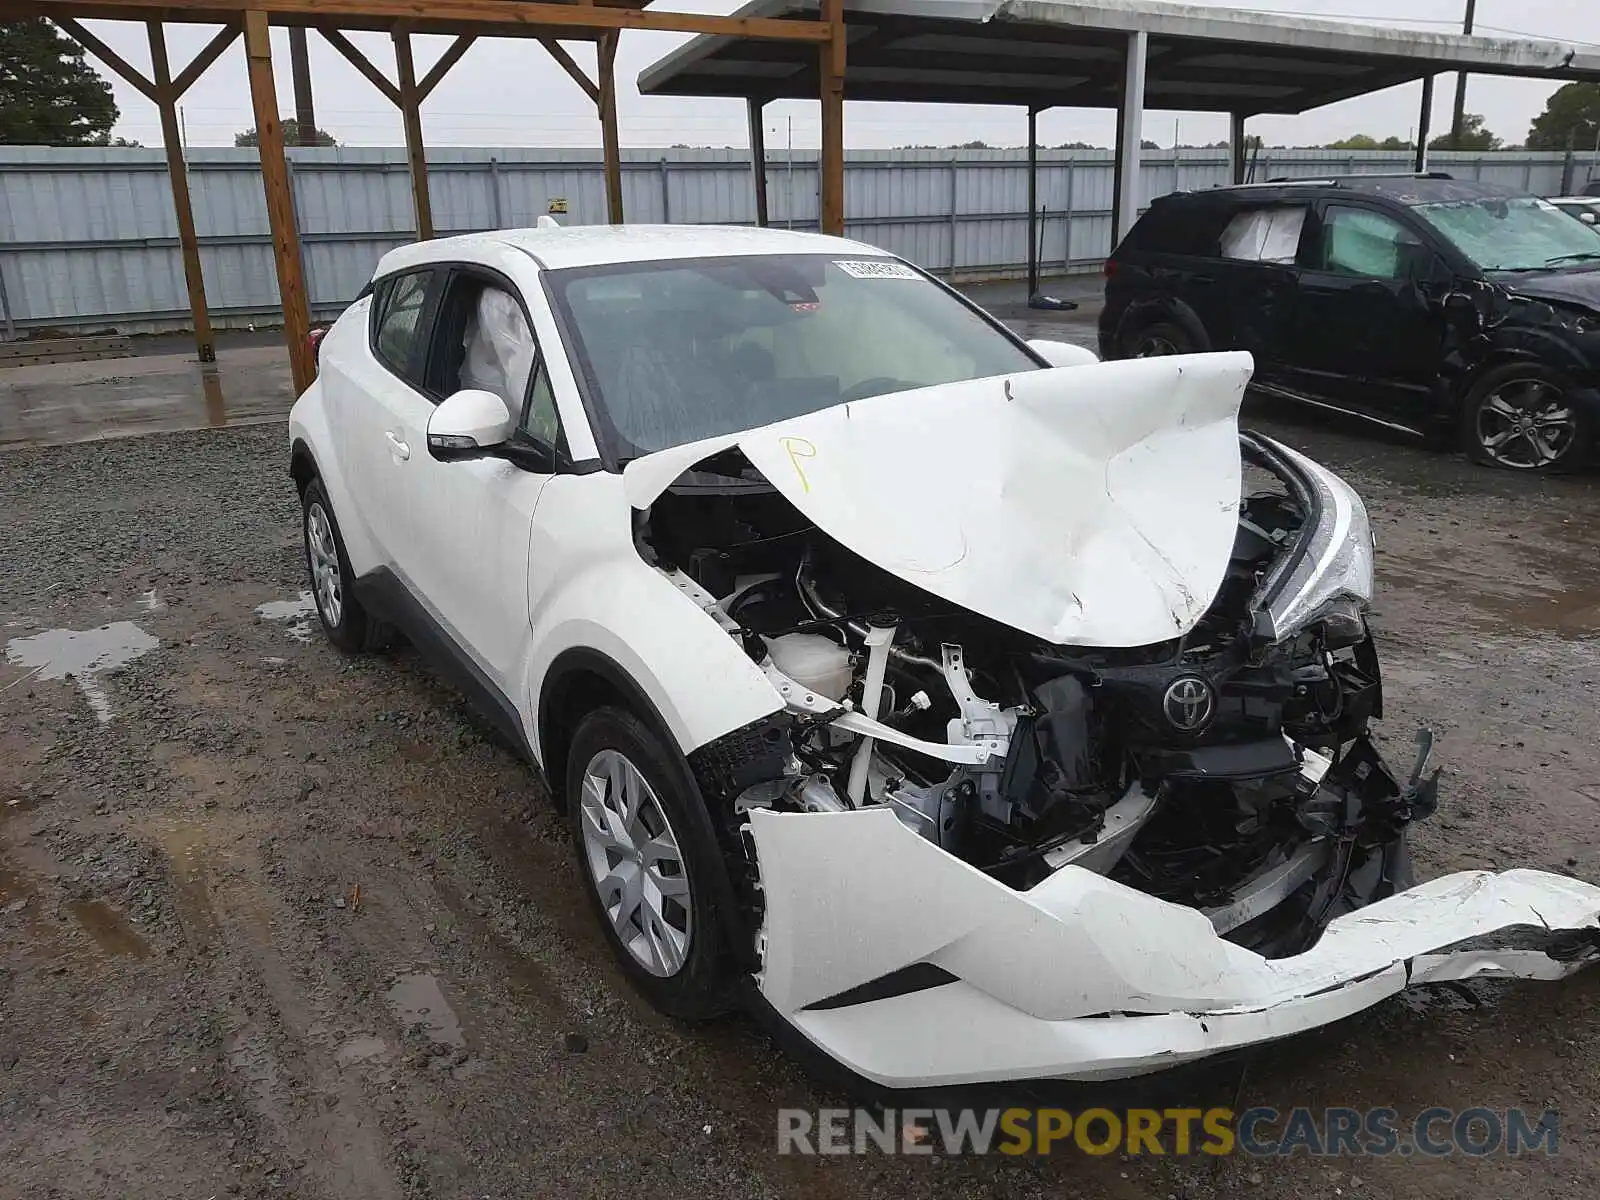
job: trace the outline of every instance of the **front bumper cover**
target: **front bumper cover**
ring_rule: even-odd
[[[1487,976],[1556,979],[1600,956],[1600,887],[1539,871],[1463,872],[1439,878],[1332,920],[1314,948],[1291,958],[1270,959],[1218,937],[1204,913],[1155,898],[1078,867],[1066,866],[1027,892],[1012,890],[918,836],[886,810],[866,809],[839,813],[750,813],[765,905],[758,987],[775,1011],[842,1066],[885,1087],[914,1087],[1040,1078],[1098,1080],[1142,1074],[1320,1026],[1362,1010],[1414,984]],[[859,1004],[829,1001],[920,964],[931,964],[954,980]]]

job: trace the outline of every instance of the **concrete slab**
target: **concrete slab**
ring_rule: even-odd
[[[203,368],[192,354],[161,354],[106,361],[46,364],[12,368],[0,373],[0,448],[27,445],[52,445],[165,431],[229,426],[283,419],[294,399],[286,349],[280,343],[221,351],[217,363]]]

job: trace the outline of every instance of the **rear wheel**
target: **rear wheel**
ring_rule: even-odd
[[[568,754],[566,788],[574,841],[581,872],[608,942],[634,986],[665,1014],[687,1019],[707,1019],[727,1012],[734,1000],[733,977],[715,905],[715,873],[724,870],[705,809],[680,757],[664,745],[644,722],[626,710],[605,706],[582,719]]]
[[[387,627],[370,616],[354,594],[352,573],[332,507],[318,478],[312,478],[302,493],[304,546],[313,599],[326,636],[339,649],[352,653],[380,649],[388,640]]]
[[[1490,370],[1471,387],[1462,409],[1460,434],[1465,451],[1477,463],[1519,470],[1559,470],[1579,466],[1591,434],[1580,410],[1570,396],[1570,384],[1558,373],[1537,363],[1512,363]]]
[[[1192,353],[1196,349],[1194,340],[1180,325],[1167,321],[1159,321],[1138,327],[1124,338],[1124,357],[1156,357]]]

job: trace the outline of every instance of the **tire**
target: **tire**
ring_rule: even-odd
[[[736,974],[725,947],[721,920],[714,897],[728,892],[719,876],[725,869],[706,810],[684,760],[631,711],[605,706],[590,713],[579,723],[567,756],[566,796],[580,875],[605,936],[630,982],[662,1013],[685,1020],[709,1020],[734,1007]],[[622,904],[631,898],[632,909],[624,913]]]
[[[348,654],[378,650],[389,641],[389,628],[369,614],[356,597],[353,585],[354,580],[341,534],[330,503],[318,478],[313,478],[302,492],[302,534],[311,592],[322,628],[331,644]]]
[[[1140,325],[1122,336],[1122,358],[1151,357],[1193,353],[1197,348],[1192,336],[1180,326],[1171,321],[1158,321]]]
[[[1472,384],[1461,407],[1459,432],[1460,443],[1471,461],[1484,465],[1528,471],[1558,472],[1582,466],[1593,434],[1584,412],[1567,398],[1572,384],[1558,372],[1535,362],[1516,362],[1490,369]]]

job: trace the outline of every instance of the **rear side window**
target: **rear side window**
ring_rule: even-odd
[[[432,276],[431,270],[394,276],[382,282],[375,290],[372,347],[377,358],[392,371],[417,387],[422,388],[423,343],[427,331],[421,328],[421,319]]]
[[[1218,238],[1228,213],[1221,206],[1190,198],[1155,202],[1131,230],[1124,244],[1126,248],[1145,253],[1164,254],[1214,258],[1218,255]]]
[[[1221,252],[1223,257],[1245,261],[1281,264],[1291,264],[1295,261],[1307,210],[1305,205],[1282,205],[1247,209],[1237,212],[1221,235]]]

